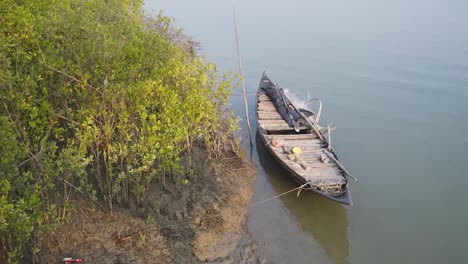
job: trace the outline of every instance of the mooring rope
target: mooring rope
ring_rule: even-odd
[[[287,194],[296,190],[298,190],[297,197],[298,197],[300,193],[305,186],[309,185],[309,182],[306,183],[300,186],[287,191],[269,198],[263,200],[246,206],[243,208],[248,208],[256,205],[261,204],[268,201],[275,199]]]
[[[193,223],[193,219],[189,219],[184,221],[178,222],[174,222],[167,224],[163,226],[158,226],[160,223],[149,225],[123,237],[119,236],[122,229],[114,233],[118,236],[113,239],[116,239],[116,244],[123,243],[123,241],[130,239],[134,236],[144,231],[152,231],[164,229],[177,226],[185,225],[189,225]],[[310,182],[301,185],[297,187],[284,192],[274,196],[246,206],[240,207],[233,210],[237,210],[249,208],[259,204],[261,204],[280,197],[297,190],[297,198],[301,192],[306,186],[310,184]],[[204,220],[220,217],[219,214],[212,214],[214,215],[209,215],[200,218],[200,222]],[[84,242],[78,245],[87,243]]]

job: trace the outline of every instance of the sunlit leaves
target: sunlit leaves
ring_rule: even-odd
[[[11,262],[20,260],[24,245],[58,220],[55,216],[69,207],[70,199],[77,197],[95,201],[101,197],[111,210],[115,202],[125,205],[142,202],[150,184],[156,181],[170,180],[173,172],[182,170],[181,155],[189,155],[194,143],[202,145],[215,157],[232,142],[232,132],[237,129],[237,123],[226,110],[231,87],[229,75],[220,78],[215,67],[187,50],[180,30],[173,28],[171,19],[160,14],[150,18],[143,12],[141,0],[93,0],[73,1],[26,0],[22,1],[0,0],[0,144],[0,230],[1,256],[9,254]]]

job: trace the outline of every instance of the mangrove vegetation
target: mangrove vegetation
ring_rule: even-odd
[[[237,122],[227,108],[231,87],[231,77],[219,74],[215,66],[196,55],[190,41],[172,25],[172,20],[161,14],[155,16],[145,13],[141,0],[0,0],[0,263],[19,263],[26,252],[33,257],[41,254],[40,237],[67,220],[74,209],[74,200],[86,200],[90,206],[95,206],[112,213],[116,206],[138,205],[143,202],[150,183],[163,184],[167,182],[189,184],[189,177],[190,161],[183,161],[194,147],[205,149],[214,160],[235,143],[234,132],[237,128]]]

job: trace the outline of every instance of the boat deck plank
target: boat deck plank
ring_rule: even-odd
[[[289,141],[296,140],[301,140],[306,139],[304,140],[313,139],[319,139],[317,138],[319,137],[314,134],[286,134],[284,135],[278,135],[270,136],[270,139],[276,139]]]
[[[284,147],[276,147],[268,146],[273,150],[274,154],[294,171],[309,182],[316,183],[325,182],[332,183],[339,183],[344,181],[344,178],[340,169],[336,164],[322,161],[323,150],[326,150],[325,144],[314,134],[286,134],[282,135],[275,135],[265,136],[268,141],[278,139],[282,141]],[[299,147],[302,152],[299,156],[306,165],[306,170],[297,162],[290,160],[291,153],[286,153],[285,151],[293,147]]]
[[[259,120],[283,120],[283,117],[275,111],[276,112],[259,112],[258,115]]]
[[[305,160],[307,166],[306,170],[299,164],[293,161],[288,158],[288,154],[281,153],[281,154],[276,153],[280,159],[299,175],[312,183],[316,183],[325,181],[330,184],[343,182],[343,177],[341,172],[337,166],[333,164],[329,163],[323,163],[318,160],[312,163],[312,162]]]
[[[271,99],[264,93],[259,94],[259,98],[258,96],[259,101],[271,101]]]
[[[274,120],[268,119],[270,120],[258,120],[258,125],[264,129],[268,131],[268,130],[273,131],[280,131],[282,130],[287,131],[294,130],[294,127],[290,127],[284,120]],[[300,126],[299,129],[302,130],[308,130],[309,128],[305,126]]]

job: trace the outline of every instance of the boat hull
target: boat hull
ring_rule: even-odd
[[[339,170],[342,175],[345,183],[343,184],[340,192],[332,194],[315,187],[310,181],[310,177],[305,177],[301,171],[297,166],[292,166],[290,161],[284,159],[284,155],[278,154],[279,150],[271,145],[271,138],[281,134],[284,131],[274,131],[274,134],[267,129],[268,124],[266,122],[260,115],[262,106],[261,103],[261,97],[265,95],[263,88],[266,84],[269,85],[273,84],[264,73],[260,82],[259,89],[257,93],[257,107],[256,111],[257,119],[257,128],[258,135],[262,141],[264,146],[268,149],[269,154],[274,158],[294,181],[302,185],[308,183],[310,184],[304,189],[310,190],[329,199],[345,205],[351,205],[352,203],[347,181],[343,171]],[[285,135],[312,135],[315,133],[309,129],[302,130],[296,133],[291,131],[293,128],[291,130],[287,130]],[[275,124],[281,121],[275,120]]]

